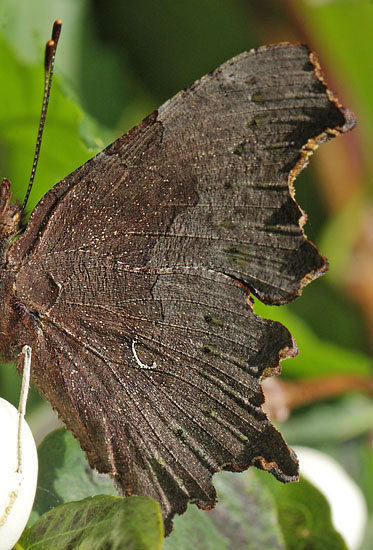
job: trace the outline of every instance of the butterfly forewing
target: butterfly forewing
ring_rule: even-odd
[[[271,304],[294,300],[305,282],[325,271],[325,260],[302,233],[303,213],[293,199],[292,180],[306,160],[309,150],[328,136],[352,127],[335,100],[330,99],[305,47],[285,44],[242,53],[170,100],[131,131],[54,187],[37,206],[23,236],[8,249],[7,261],[11,274],[1,292],[8,292],[14,328],[12,346],[27,344],[33,346],[33,379],[81,443],[93,467],[112,474],[122,493],[150,495],[160,502],[168,530],[173,514],[184,511],[189,500],[207,509],[216,503],[211,474],[221,468],[241,470],[253,464],[268,470],[284,482],[297,478],[297,459],[262,411],[261,378],[278,372],[279,360],[297,351],[288,331],[279,324],[255,316],[249,297],[250,291]]]

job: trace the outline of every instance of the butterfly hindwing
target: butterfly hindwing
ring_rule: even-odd
[[[7,284],[17,315],[14,346],[27,344],[33,347],[33,380],[82,444],[92,466],[112,474],[122,493],[151,495],[160,502],[168,530],[173,514],[184,510],[189,500],[209,509],[216,501],[211,475],[220,468],[242,470],[253,464],[269,470],[284,481],[297,478],[297,459],[261,410],[263,399],[260,382],[264,377],[278,372],[279,359],[295,354],[295,345],[284,326],[255,316],[249,297],[251,292],[270,304],[293,300],[306,282],[325,271],[325,260],[303,234],[304,215],[294,200],[292,181],[318,143],[353,126],[327,91],[306,47],[286,44],[246,52],[229,61],[164,104],[139,125],[55,186],[36,207],[24,234],[9,249],[7,258],[13,277]]]

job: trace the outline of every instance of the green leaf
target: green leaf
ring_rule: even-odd
[[[286,550],[348,550],[342,537],[333,527],[329,505],[325,497],[309,482],[303,478],[297,483],[281,484],[265,472],[255,472],[255,474],[271,492],[276,504],[278,515],[278,519],[286,544]]]
[[[76,550],[154,550],[162,548],[163,530],[163,522],[158,504],[153,500],[147,497],[133,497],[125,498],[103,495],[99,495],[92,498],[87,498],[81,501],[63,504],[44,514],[34,526],[24,532],[18,544],[26,550],[65,550],[69,548]]]
[[[214,476],[214,482],[218,495],[218,504],[214,510],[207,512],[199,509],[193,505],[189,505],[184,515],[174,519],[174,529],[170,536],[164,541],[164,550],[228,550],[232,549],[239,550],[261,550],[265,549],[278,550],[286,550],[282,534],[277,521],[277,513],[275,505],[270,493],[266,487],[256,476],[256,472],[252,471],[240,473],[221,472]]]
[[[279,321],[287,327],[295,339],[300,352],[298,356],[282,363],[283,367],[283,374],[296,378],[304,378],[348,374],[352,374],[356,376],[372,376],[371,359],[359,351],[344,348],[325,340],[318,338],[303,320],[291,312],[287,305],[280,308],[274,306],[266,306],[256,300],[254,308],[255,313],[264,317]]]
[[[316,447],[324,443],[336,443],[347,441],[352,438],[371,431],[373,422],[373,404],[371,399],[365,396],[358,394],[351,394],[329,402],[324,402],[312,407],[306,408],[304,411],[300,411],[281,426],[281,432],[288,443],[294,445],[304,445],[312,447]]]
[[[43,88],[42,61],[34,65],[29,65],[19,60],[4,38],[0,34],[0,81],[4,83],[0,105],[0,144],[2,175],[12,179],[12,190],[16,199],[23,200],[31,170],[42,98]],[[35,183],[28,207],[30,211],[47,190],[70,172],[85,162],[97,151],[102,148],[103,143],[98,137],[98,130],[92,123],[89,127],[92,134],[88,140],[86,128],[88,124],[83,124],[85,116],[82,110],[66,92],[67,88],[66,83],[62,88],[58,76],[54,79],[48,114],[48,122],[45,129]],[[85,130],[85,141],[95,145],[94,149],[88,149],[81,138],[80,131],[82,125]]]
[[[116,496],[116,491],[110,478],[90,469],[84,453],[70,432],[62,427],[48,435],[39,447],[39,475],[37,492],[32,516],[29,524],[33,526],[26,530],[19,543],[26,549],[32,546],[33,550],[55,549],[76,548],[88,549],[103,548],[107,549],[116,548],[153,549],[160,548],[163,535],[163,523],[158,503],[148,497],[133,497],[123,498]],[[112,493],[104,496],[100,493]]]
[[[304,21],[313,39],[316,48],[322,56],[323,64],[328,64],[337,76],[339,90],[345,88],[345,93],[349,98],[349,106],[355,113],[362,129],[364,157],[358,161],[365,163],[371,175],[373,168],[371,151],[373,143],[371,128],[373,123],[371,104],[373,90],[371,44],[371,35],[373,8],[370,0],[316,2],[293,0],[299,15]],[[373,181],[370,177],[370,187],[372,188]],[[348,37],[345,41],[341,37]]]
[[[359,548],[359,550],[371,550],[373,546],[373,516],[371,515],[367,523],[366,528],[365,535],[363,540]]]
[[[106,493],[113,495],[118,495],[109,476],[100,474],[89,467],[84,453],[70,432],[63,427],[51,433],[46,437],[38,448],[39,464],[39,471],[38,484],[31,522],[52,508],[63,503],[82,499],[86,497]]]
[[[349,271],[353,248],[361,231],[364,217],[364,210],[366,207],[366,199],[361,193],[354,197],[341,209],[330,218],[325,228],[321,243],[321,248],[327,256],[330,263],[330,268],[327,279],[329,283],[342,287],[345,283],[340,274]]]
[[[214,477],[214,482],[218,491],[219,502],[215,510],[208,512],[200,510],[195,505],[189,505],[186,514],[175,518],[173,531],[170,537],[165,540],[165,550],[188,550],[192,547],[203,550],[228,550],[234,544],[236,549],[245,548],[250,540],[251,548],[270,548],[274,550],[285,550],[281,534],[276,523],[276,511],[270,495],[251,473],[235,474],[223,472]],[[62,428],[48,435],[39,447],[39,472],[38,487],[31,523],[35,522],[38,516],[46,517],[45,512],[60,504],[105,492],[116,493],[110,479],[90,469],[83,452],[69,431]]]
[[[164,550],[231,550],[261,550],[265,549],[278,550],[348,550],[340,534],[336,532],[331,521],[330,508],[324,496],[306,480],[302,479],[299,483],[283,484],[279,482],[265,472],[252,469],[242,474],[223,472],[213,478],[218,491],[218,503],[215,509],[209,512],[202,511],[193,506],[189,506],[187,512],[182,516],[175,519],[173,532],[164,542]]]

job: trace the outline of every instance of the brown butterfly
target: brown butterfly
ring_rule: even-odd
[[[325,87],[315,55],[303,46],[285,43],[241,53],[169,100],[140,124],[53,187],[37,205],[25,229],[22,225],[22,207],[11,203],[10,183],[4,179],[0,187],[0,356],[5,361],[16,359],[24,343],[33,349],[32,375],[35,383],[79,441],[92,467],[111,474],[121,494],[150,495],[160,503],[168,533],[173,515],[184,512],[189,500],[206,509],[214,507],[217,498],[211,476],[220,469],[241,471],[252,465],[272,472],[281,482],[298,479],[297,459],[261,409],[263,398],[260,381],[279,372],[279,360],[297,353],[291,335],[281,324],[260,318],[253,312],[250,294],[269,304],[285,304],[298,296],[303,286],[326,270],[326,261],[305,237],[302,227],[306,218],[294,199],[293,181],[320,142],[354,127],[354,119]]]

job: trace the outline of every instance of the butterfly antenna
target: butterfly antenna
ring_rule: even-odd
[[[34,180],[39,157],[41,144],[45,121],[49,101],[52,79],[54,68],[55,55],[62,25],[62,21],[58,19],[54,22],[51,39],[46,43],[44,65],[44,89],[42,106],[38,131],[32,169],[28,187],[22,207],[22,212],[24,211],[29,197]]]

